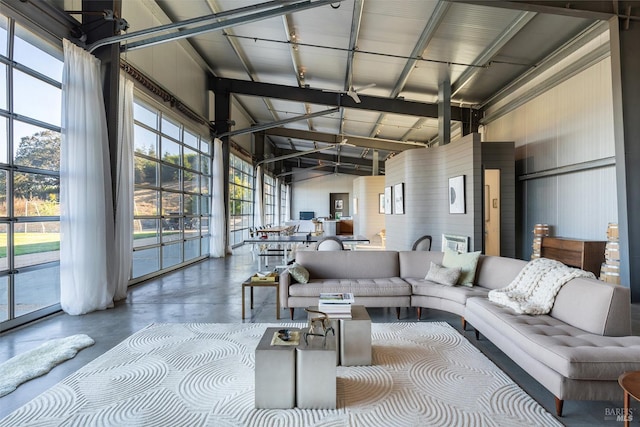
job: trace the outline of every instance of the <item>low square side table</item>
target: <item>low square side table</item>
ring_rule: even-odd
[[[299,345],[296,350],[296,407],[306,409],[335,409],[337,405],[336,337],[331,334],[325,337],[315,336],[309,336],[307,342],[301,337]]]
[[[371,319],[365,307],[361,305],[352,305],[352,319],[339,319],[340,329],[339,337],[340,359],[341,366],[360,366],[371,365],[372,360],[371,345]]]
[[[270,282],[252,281],[250,277],[242,283],[242,319],[246,318],[245,317],[245,288],[248,287],[250,288],[250,309],[253,309],[253,287],[275,287],[276,291],[276,319],[280,319],[279,289],[279,275],[274,282]]]
[[[273,335],[281,328],[267,328],[255,351],[255,408],[288,409],[295,407],[296,390],[295,386],[296,376],[296,345],[289,346],[271,345]],[[289,329],[295,331],[299,329]]]
[[[372,360],[371,349],[371,319],[365,307],[361,305],[352,305],[351,310],[351,319],[346,319],[337,317],[333,319],[329,313],[331,324],[335,331],[337,342],[336,363],[343,366],[364,366],[371,365]],[[319,316],[318,314],[309,312],[308,319]],[[319,310],[317,306],[311,306],[310,310]]]

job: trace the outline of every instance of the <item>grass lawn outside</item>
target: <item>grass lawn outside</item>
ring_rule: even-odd
[[[56,251],[60,248],[60,233],[15,233],[14,237],[15,255],[22,255],[45,252]],[[0,233],[0,257],[7,257],[7,233]]]
[[[15,256],[46,252],[57,251],[60,249],[60,233],[14,233]],[[0,233],[0,258],[7,257],[7,233]],[[158,232],[143,232],[139,233],[134,233],[134,239],[140,239],[157,236]],[[162,233],[166,236],[180,233],[180,231],[165,231]]]

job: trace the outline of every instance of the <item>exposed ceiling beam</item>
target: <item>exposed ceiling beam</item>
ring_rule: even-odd
[[[257,162],[256,166],[261,164],[268,163],[273,163],[275,162],[293,158],[305,156],[329,149],[335,148],[335,144],[334,146],[330,146],[304,151],[292,151],[286,154],[271,158],[268,158]]]
[[[397,98],[405,86],[412,72],[415,68],[419,58],[421,58],[428,45],[436,32],[450,7],[450,3],[442,0],[439,0],[435,7],[433,12],[429,20],[423,30],[410,55],[398,80],[390,95],[390,98]],[[381,126],[384,119],[384,114],[380,114],[370,134],[371,137],[376,136],[379,132]]]
[[[438,105],[434,103],[429,103],[363,95],[359,95],[361,102],[357,103],[350,97],[341,93],[327,92],[318,89],[293,87],[289,86],[216,77],[211,77],[208,87],[216,93],[222,93],[226,92],[238,94],[257,96],[326,105],[383,112],[421,117],[438,117]],[[451,120],[456,121],[462,121],[462,108],[451,106]]]
[[[319,168],[323,168],[326,166],[323,164],[320,164],[306,168],[302,168],[295,170],[290,171],[281,173],[277,175],[278,178],[291,175],[302,173],[312,170],[319,169]]]
[[[222,32],[226,36],[225,38],[234,52],[241,65],[247,74],[248,77],[253,81],[257,81],[258,78],[241,46],[233,36],[234,32],[232,28],[229,28]],[[271,114],[273,120],[280,120],[270,100],[263,98],[263,101],[267,109]],[[221,9],[215,0],[205,0],[212,14],[219,14]],[[253,118],[247,111],[247,109],[237,97],[234,97],[234,101],[243,106],[247,117]],[[210,75],[216,75],[212,70]]]
[[[236,26],[259,21],[277,16],[340,2],[345,0],[306,0],[282,6],[282,1],[271,1],[228,11],[217,14],[200,17],[165,25],[105,38],[88,46],[87,51],[92,52],[99,47],[131,40],[162,32],[175,30],[174,32],[128,43],[120,48],[124,50],[132,50],[181,39]],[[218,19],[222,17],[228,17],[227,19],[193,28],[181,29],[187,26]],[[265,10],[238,17],[232,16],[261,9]]]
[[[322,168],[315,169],[315,172],[325,172],[324,174],[320,174],[316,176],[313,176],[309,178],[305,178],[297,180],[293,180],[294,184],[296,182],[328,175],[335,174],[337,170],[338,174],[346,175],[350,175],[367,176],[371,173],[364,170],[345,168],[341,168],[339,165],[337,168],[334,166],[326,166]]]
[[[344,91],[349,90],[353,85],[353,63],[355,54],[357,50],[357,43],[361,26],[363,8],[364,4],[364,0],[354,0],[354,7],[352,17],[351,29],[349,39],[349,52],[348,52],[346,76],[345,80]]]
[[[337,162],[337,155],[321,153],[319,149],[314,152],[302,152],[293,150],[281,149],[278,151],[284,156],[288,156],[285,160],[294,158],[290,155],[297,154],[296,160],[300,159],[301,161],[312,162],[322,161],[327,162]],[[355,164],[361,167],[372,167],[372,160],[358,157],[352,157],[341,155],[340,158],[340,162],[343,163]],[[384,161],[379,161],[379,167],[384,168]],[[332,146],[327,148],[333,148]]]
[[[346,137],[348,145],[353,145],[358,147],[376,149],[388,151],[404,151],[409,149],[426,147],[426,144],[407,142],[400,142],[392,140],[388,140],[377,138],[369,138],[350,135],[338,135],[334,134],[278,127],[266,130],[265,133],[270,135],[298,139],[328,143],[333,144],[341,143]]]
[[[560,0],[562,1],[552,0],[534,1],[526,0],[510,1],[488,0],[448,0],[454,2],[471,4],[536,12],[548,14],[553,14],[580,18],[602,20],[607,20],[616,15],[626,19],[627,15],[619,15],[613,4],[618,2],[620,10],[624,10],[623,5],[626,4],[633,5],[638,4],[634,1],[604,1]]]
[[[506,29],[474,60],[474,64],[483,65],[488,64],[491,60],[500,50],[508,42],[527,24],[537,15],[537,13],[524,11],[520,13]],[[452,98],[474,78],[481,68],[475,67],[469,67],[451,84],[451,96]]]
[[[228,136],[234,136],[243,134],[259,132],[273,127],[277,127],[285,124],[302,120],[306,120],[310,118],[326,115],[338,112],[340,110],[337,108],[332,108],[334,109],[325,110],[313,113],[292,117],[290,118],[264,124],[255,125],[248,128],[241,129],[228,132],[216,136],[219,138],[222,138]]]
[[[505,98],[565,59],[566,57],[593,40],[601,36],[608,28],[607,22],[597,21],[557,49],[542,60],[534,67],[510,82],[504,87],[492,95],[480,105],[480,109],[485,109]]]

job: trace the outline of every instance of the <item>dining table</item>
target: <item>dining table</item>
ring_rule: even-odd
[[[266,257],[266,266],[268,266],[269,251],[282,250],[282,265],[285,266],[288,264],[288,255],[295,244],[309,244],[317,242],[325,237],[324,235],[316,235],[310,234],[295,234],[291,235],[265,234],[248,238],[243,241],[244,244],[258,244],[265,247],[258,255],[258,268],[261,272],[262,264],[261,259]],[[369,244],[370,240],[364,236],[354,235],[337,235],[336,237],[341,240],[344,245],[350,245],[354,251],[357,244]],[[258,233],[264,230],[259,230]]]

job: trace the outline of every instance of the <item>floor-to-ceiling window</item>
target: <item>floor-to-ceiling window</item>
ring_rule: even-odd
[[[63,60],[61,46],[50,42],[17,23],[12,19],[0,13],[0,329],[16,326],[59,309],[59,248],[60,242],[59,219],[59,162],[61,111],[61,87]]]
[[[243,241],[248,235],[248,230],[252,223],[253,215],[253,169],[252,165],[235,154],[231,153],[230,157],[229,186],[229,210],[230,214],[229,222],[230,244],[232,247],[241,245]]]
[[[264,176],[264,218],[265,224],[270,225],[274,225],[276,222],[275,212],[276,200],[276,194],[275,179],[271,176],[265,173]]]
[[[208,255],[208,219],[210,215],[211,145],[207,138],[188,128],[187,124],[141,100],[137,99],[134,105],[135,132],[134,137],[135,165],[134,212],[134,230],[133,279],[150,276]]]
[[[285,184],[280,184],[280,224],[284,224],[286,220],[287,222],[288,216],[286,211],[287,209],[287,199],[289,187]]]

